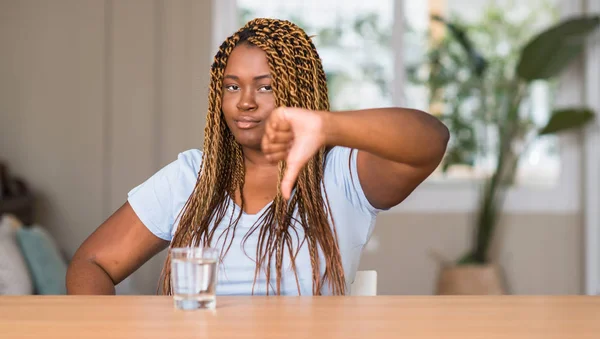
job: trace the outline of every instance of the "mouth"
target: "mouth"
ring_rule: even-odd
[[[255,127],[259,125],[261,121],[257,119],[253,118],[246,117],[242,117],[238,119],[233,120],[237,128],[242,129],[250,129]]]

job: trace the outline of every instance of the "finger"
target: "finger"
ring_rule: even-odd
[[[269,142],[274,143],[289,143],[293,138],[293,134],[291,131],[281,132],[277,132],[273,131],[271,132],[266,134],[267,137]]]
[[[270,117],[268,127],[276,131],[291,131],[291,125],[289,121],[287,119],[285,113],[285,108],[279,108],[276,109],[272,112],[272,116]]]
[[[264,152],[270,150],[271,146],[275,146],[284,145],[289,147],[293,140],[293,134],[289,133],[282,133],[284,134],[276,133],[269,133],[264,135],[261,141],[261,147]]]
[[[275,153],[281,152],[285,152],[287,153],[289,151],[290,147],[287,143],[267,143],[263,145],[262,146],[262,151],[265,155],[269,155]]]
[[[293,133],[289,132],[285,132],[277,133],[271,132],[269,133],[265,133],[261,141],[261,148],[264,153],[272,152],[273,150],[278,151],[284,150],[285,148],[289,149],[292,143],[293,139]]]
[[[280,161],[285,160],[287,157],[288,153],[287,151],[284,151],[280,152],[276,152],[267,154],[266,157],[267,160],[272,163],[276,163]]]

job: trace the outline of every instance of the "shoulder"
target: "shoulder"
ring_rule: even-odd
[[[176,162],[178,162],[179,170],[185,172],[190,171],[196,175],[197,175],[200,169],[202,162],[203,156],[203,152],[198,149],[190,149],[185,151],[178,154]]]
[[[142,221],[154,234],[163,239],[170,240],[173,226],[179,211],[183,206],[193,191],[202,162],[203,152],[197,149],[190,149],[178,154],[177,158],[159,170],[140,184],[129,191],[127,199],[131,206]]]
[[[202,162],[203,152],[198,149],[188,149],[178,154],[175,162],[178,162],[181,167],[187,167],[195,169],[199,169]]]
[[[172,189],[179,184],[184,184],[191,179],[195,181],[199,171],[202,162],[203,152],[198,149],[189,149],[178,154],[175,159],[160,169],[131,191],[129,195],[147,186],[153,186],[155,189],[157,185],[162,184],[162,187]]]
[[[328,151],[325,161],[323,180],[328,193],[332,190],[345,198],[355,208],[357,208],[374,217],[382,210],[376,208],[371,205],[366,197],[361,184],[357,167],[357,154],[358,150],[340,146],[335,146]]]

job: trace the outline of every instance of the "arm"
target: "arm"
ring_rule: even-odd
[[[448,130],[438,119],[421,111],[397,108],[387,108],[340,112],[326,112],[282,107],[273,111],[268,121],[262,147],[268,159],[272,161],[287,160],[287,170],[282,183],[283,196],[288,198],[296,178],[303,165],[324,145],[354,148],[359,150],[357,162],[359,178],[367,199],[376,208],[389,208],[400,203],[438,166],[445,152],[449,136]]]
[[[334,113],[324,113],[324,124],[325,144],[330,145],[338,145],[358,149],[357,160],[358,175],[363,189],[368,200],[374,207],[383,209],[392,207],[400,203],[433,172],[442,160],[449,138],[448,129],[436,118],[426,113],[416,110],[392,108]]]
[[[168,242],[153,235],[142,223],[129,204],[125,203],[94,232],[85,240],[72,259],[67,272],[66,282],[68,294],[115,294],[115,286],[132,273],[152,257],[168,246]]]

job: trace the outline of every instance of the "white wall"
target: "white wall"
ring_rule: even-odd
[[[210,1],[172,0],[84,1],[80,0],[24,1],[0,1],[0,42],[2,57],[0,64],[0,157],[8,161],[13,172],[27,179],[37,193],[36,219],[51,231],[67,256],[71,256],[84,239],[124,201],[129,190],[176,157],[178,152],[202,145],[210,57],[211,19]],[[151,293],[156,288],[156,269],[162,265],[160,256],[142,268],[132,279],[132,288]]]

